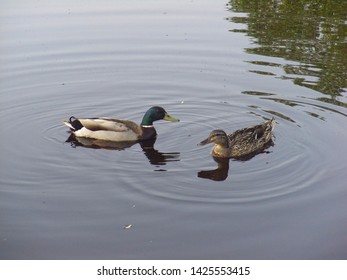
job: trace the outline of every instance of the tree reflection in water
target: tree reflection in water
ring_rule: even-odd
[[[251,48],[247,48],[246,52],[263,56],[284,58],[289,64],[273,66],[283,68],[285,75],[279,78],[292,80],[294,84],[312,89],[328,96],[321,101],[340,106],[347,107],[345,102],[337,100],[347,88],[347,60],[346,43],[347,29],[346,22],[347,0],[304,0],[300,1],[278,0],[260,0],[256,1],[240,0],[230,0],[228,6],[231,11],[237,13],[246,13],[246,15],[234,16],[228,18],[231,22],[244,24],[248,26],[244,29],[233,29],[232,32],[243,32],[250,36],[257,45]],[[249,61],[249,63],[266,66],[268,62],[258,61]]]

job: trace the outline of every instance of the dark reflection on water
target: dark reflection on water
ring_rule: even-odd
[[[149,140],[140,142],[115,142],[96,139],[77,137],[71,133],[66,142],[69,142],[73,148],[77,147],[81,147],[97,149],[116,150],[123,150],[132,146],[136,144],[140,145],[145,155],[149,161],[153,165],[165,165],[167,162],[180,161],[180,152],[161,152],[155,149],[154,146],[157,138]]]
[[[346,19],[347,1],[343,0],[314,1],[282,1],[262,0],[258,1],[236,0],[230,0],[230,10],[239,13],[247,13],[247,16],[233,16],[228,19],[235,23],[247,24],[247,29],[233,29],[234,32],[243,32],[251,36],[258,46],[246,48],[248,53],[266,56],[283,58],[291,62],[282,66],[286,74],[282,79],[290,79],[297,85],[306,87],[330,96],[320,101],[327,102],[346,107],[346,103],[340,101],[336,102],[336,98],[346,91],[347,83],[346,77],[347,69],[346,36],[347,32]],[[254,64],[268,66],[267,62],[258,61],[250,61]],[[263,75],[272,75],[266,71],[251,71]],[[296,60],[298,64],[290,64]],[[280,67],[280,64],[270,66]]]
[[[155,139],[146,141],[139,143],[144,153],[152,165],[164,165],[168,162],[173,162],[180,161],[180,152],[161,152],[155,149],[154,148]]]
[[[198,172],[197,176],[201,178],[208,179],[216,181],[223,181],[228,178],[229,164],[229,159],[227,158],[221,158],[213,157],[214,160],[217,164],[217,168],[212,170],[203,170]]]

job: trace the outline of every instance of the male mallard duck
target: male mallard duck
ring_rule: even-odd
[[[272,131],[275,125],[275,120],[273,118],[258,125],[237,130],[234,132],[228,135],[222,130],[214,130],[210,133],[209,137],[200,143],[200,145],[204,145],[210,143],[214,143],[215,145],[211,153],[214,157],[227,158],[233,157],[234,158],[243,158],[243,157],[258,153],[262,151],[270,145],[268,145],[272,140]]]
[[[126,141],[142,141],[152,139],[156,137],[156,131],[153,125],[153,122],[162,119],[167,121],[178,122],[179,120],[168,115],[168,114],[162,107],[154,106],[149,109],[145,114],[140,125],[128,120],[123,120],[108,118],[80,118],[70,117],[69,121],[64,121],[64,124],[68,126],[76,137],[82,137],[102,140],[119,142]]]

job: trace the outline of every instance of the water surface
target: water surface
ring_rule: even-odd
[[[346,259],[347,255],[346,122],[347,113],[346,74],[346,1],[305,1],[293,4],[281,1],[222,1],[108,1],[25,1],[2,1],[0,16],[0,116],[1,120],[0,201],[0,259]],[[162,105],[171,115],[181,119],[181,123],[156,122],[158,137],[152,145],[136,144],[126,148],[100,147],[67,142],[69,131],[61,122],[73,115],[80,117],[110,116],[140,122],[145,111],[152,105]],[[228,132],[272,118],[276,119],[274,146],[247,161],[215,162],[209,153],[212,147],[196,145],[213,129],[220,128]]]

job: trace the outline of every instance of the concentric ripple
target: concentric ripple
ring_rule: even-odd
[[[138,192],[151,196],[180,201],[191,202],[218,203],[248,203],[266,200],[273,200],[279,197],[302,192],[318,183],[328,170],[320,160],[324,155],[323,145],[325,140],[322,138],[312,143],[312,137],[318,133],[325,125],[328,133],[332,129],[319,119],[306,117],[302,120],[293,117],[293,121],[266,113],[271,110],[260,108],[249,110],[249,106],[240,104],[236,106],[225,102],[199,102],[195,104],[187,102],[173,106],[175,114],[183,120],[173,133],[168,125],[160,125],[161,134],[155,146],[159,151],[176,152],[180,153],[179,160],[167,163],[164,167],[160,165],[149,167],[138,172],[138,176],[130,178],[128,184]],[[230,131],[243,127],[252,125],[272,116],[276,118],[274,146],[269,148],[266,153],[262,153],[247,161],[230,160],[224,174],[225,178],[221,178],[222,170],[209,154],[212,147],[201,147],[196,144],[208,136],[209,131],[217,127]],[[202,171],[210,171],[210,178],[201,178],[197,175]],[[331,154],[326,160],[333,161],[335,156]],[[155,173],[154,177],[152,171],[167,171]],[[129,168],[135,162],[128,162]],[[310,108],[302,107],[303,112]],[[244,120],[239,120],[242,115]],[[139,153],[139,149],[134,149]]]
[[[331,140],[337,134],[335,147],[340,147],[347,134],[340,123],[345,123],[346,109],[335,105],[340,103],[319,99],[312,91],[305,97],[298,97],[293,88],[290,93],[281,93],[284,81],[271,78],[272,71],[249,71],[247,61],[256,66],[255,58],[237,58],[243,54],[242,45],[230,52],[230,48],[209,39],[202,44],[189,43],[206,38],[198,34],[191,35],[170,30],[170,37],[163,34],[163,30],[151,25],[120,34],[117,38],[111,36],[114,32],[113,28],[104,23],[103,13],[96,13],[91,9],[88,14],[79,14],[74,18],[65,13],[59,27],[51,26],[67,33],[68,37],[55,46],[56,38],[53,31],[46,39],[36,39],[44,46],[42,50],[32,47],[25,50],[15,41],[9,41],[7,48],[10,55],[2,58],[7,69],[1,89],[2,107],[0,114],[2,120],[3,142],[6,147],[2,163],[9,170],[19,170],[17,174],[6,174],[6,183],[15,183],[19,174],[22,181],[35,184],[48,165],[55,177],[69,177],[64,173],[68,170],[86,176],[85,183],[90,178],[107,178],[112,187],[121,189],[133,197],[144,195],[182,202],[227,203],[244,203],[267,200],[302,192],[318,184],[325,175],[331,171],[335,158],[342,158],[338,151],[330,146]],[[152,146],[136,144],[121,148],[86,146],[77,143],[65,142],[69,136],[68,129],[62,125],[62,120],[74,115],[78,117],[92,117],[105,116],[129,119],[139,123],[145,111],[152,105],[161,105],[173,116],[182,120],[178,123],[170,123],[162,121],[155,123],[158,134],[157,140]],[[215,162],[209,153],[213,146],[198,146],[199,142],[207,137],[210,131],[217,128],[230,132],[243,127],[254,125],[272,117],[276,119],[274,145],[265,152],[245,161]],[[95,34],[98,40],[91,40],[80,20],[86,16],[94,16],[107,32]],[[221,41],[236,43],[226,35],[219,19],[201,18],[201,24],[218,25],[218,33],[212,34]],[[174,20],[174,15],[164,16],[160,9],[151,12],[160,23],[168,23],[167,18]],[[260,73],[261,80],[255,80],[261,89],[254,89],[255,85],[248,85],[249,73]],[[123,13],[116,9],[104,15],[110,20]],[[278,64],[267,61],[260,64],[280,71]],[[126,11],[134,19],[142,15],[142,10]],[[268,78],[274,85],[274,92],[266,92]],[[129,44],[136,39],[143,42],[140,53],[137,44]],[[19,47],[19,52],[11,52],[10,44]],[[24,39],[32,44],[27,33],[21,33]],[[45,17],[45,13],[38,13],[37,21]],[[22,32],[24,22],[15,27]],[[39,25],[38,30],[45,30],[44,26]],[[120,17],[120,21],[129,21],[124,17]],[[30,15],[26,20],[35,20]],[[189,23],[190,18],[181,18]],[[145,31],[151,30],[150,37]]]

